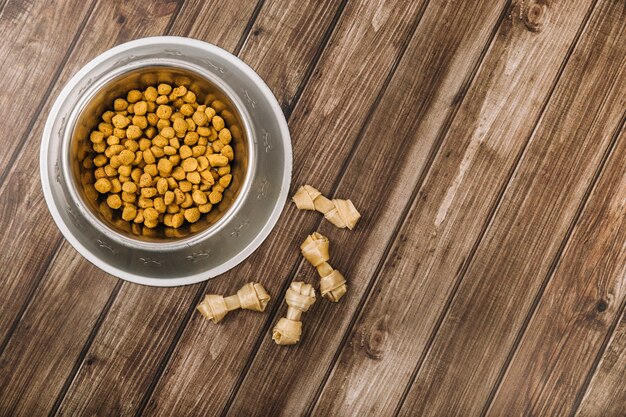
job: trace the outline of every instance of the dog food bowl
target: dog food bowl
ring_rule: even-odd
[[[246,259],[266,238],[276,223],[285,203],[291,179],[292,157],[290,137],[286,121],[277,101],[263,80],[241,60],[219,47],[198,40],[176,37],[152,37],[125,43],[107,51],[90,62],[73,77],[59,95],[46,122],[42,141],[40,157],[41,180],[46,202],[55,222],[65,237],[80,254],[104,271],[123,279],[142,284],[161,286],[185,285],[203,281],[223,273]],[[162,82],[183,85],[198,95],[198,103],[205,104],[219,100],[225,109],[220,112],[232,131],[235,159],[231,165],[232,182],[223,195],[223,200],[197,222],[168,233],[161,225],[149,234],[133,233],[128,223],[106,217],[99,211],[97,202],[89,198],[82,180],[82,160],[86,157],[89,132],[97,127],[100,115],[111,106],[112,101],[132,89],[142,89]]]

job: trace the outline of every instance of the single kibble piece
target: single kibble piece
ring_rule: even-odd
[[[107,198],[107,203],[111,209],[118,209],[121,207],[122,203],[120,196],[117,194],[110,194]]]
[[[161,158],[157,164],[157,168],[162,177],[166,177],[170,175],[172,171],[173,168],[173,164],[169,159]]]
[[[215,130],[219,132],[221,130],[226,126],[222,117],[215,115],[217,116],[213,116],[212,121],[211,119],[212,124],[215,129]]]
[[[210,165],[212,166],[210,167],[222,167],[228,165],[229,161],[227,157],[222,155],[216,154],[212,154],[207,156]]]
[[[114,110],[117,111],[123,111],[127,108],[128,104],[129,103],[125,100],[121,98],[119,98],[114,100]]]
[[[111,190],[112,186],[111,183],[108,179],[104,178],[101,178],[96,181],[94,185],[95,189],[100,193],[105,194],[103,193],[107,193]]]
[[[126,221],[129,221],[134,220],[137,214],[137,210],[135,206],[131,205],[127,205],[124,209],[122,213],[122,219]]]
[[[185,172],[189,172],[194,171],[198,168],[198,163],[196,159],[192,157],[185,159],[182,163],[182,168],[183,168]]]
[[[137,102],[143,98],[143,94],[138,90],[132,90],[127,93],[127,101],[130,103],[135,103]]]
[[[190,208],[185,210],[184,215],[185,218],[188,222],[193,223],[197,222],[199,219],[201,214],[197,207],[193,207],[195,208]]]
[[[339,228],[347,228],[352,230],[360,218],[360,214],[356,209],[351,200],[334,199],[330,200],[325,197],[316,189],[308,184],[299,188],[295,195],[292,198],[298,209],[303,210],[316,210],[324,215],[326,219]]]
[[[168,95],[171,93],[172,89],[171,85],[163,83],[164,84],[159,84],[157,88],[157,91],[159,95]]]
[[[275,342],[280,345],[292,345],[298,343],[301,337],[302,329],[301,315],[308,310],[315,301],[315,292],[312,286],[303,282],[292,282],[285,296],[285,301],[288,306],[286,317],[281,318],[274,327],[272,333],[272,337]]]
[[[329,253],[329,239],[317,232],[307,237],[301,246],[301,251],[304,258],[316,268],[320,276],[320,292],[323,297],[333,302],[337,302],[347,291],[346,281],[342,274],[327,263],[330,258]]]
[[[127,126],[128,126],[130,122],[127,117],[126,117],[122,115],[118,114],[113,117],[112,121],[114,126],[119,129],[123,129]]]
[[[228,312],[241,309],[263,312],[271,298],[260,283],[251,282],[244,285],[236,294],[226,297],[219,295],[211,294],[207,294],[202,301],[197,307],[198,311],[206,318],[216,324],[222,320]],[[175,216],[172,219],[173,222]]]

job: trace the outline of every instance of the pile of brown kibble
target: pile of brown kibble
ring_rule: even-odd
[[[83,169],[93,172],[93,185],[101,197],[100,210],[106,217],[112,217],[112,211],[120,211],[122,220],[131,224],[133,232],[139,233],[141,224],[150,230],[161,224],[176,229],[186,222],[195,223],[216,204],[222,200],[222,194],[232,181],[231,164],[234,158],[231,132],[218,112],[225,110],[221,101],[210,102],[211,106],[198,104],[196,94],[183,86],[172,87],[168,84],[159,84],[156,88],[151,86],[142,91],[130,90],[125,98],[114,99],[113,110],[102,113],[102,122],[89,134],[93,153],[83,160]]]

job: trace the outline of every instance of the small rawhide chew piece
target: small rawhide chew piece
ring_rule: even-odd
[[[315,291],[311,285],[303,282],[292,282],[286,293],[285,298],[288,308],[286,316],[280,319],[273,329],[272,337],[275,342],[280,345],[292,345],[297,343],[300,339],[302,331],[302,326],[301,317],[302,313],[307,311],[311,305],[315,303]]]
[[[352,230],[360,218],[360,214],[356,209],[351,200],[335,199],[330,200],[322,195],[320,191],[309,185],[304,185],[298,189],[296,193],[292,198],[298,209],[305,210],[316,210],[324,214],[325,218],[339,228],[347,228]]]
[[[342,274],[328,263],[329,257],[329,242],[328,238],[316,232],[307,237],[301,246],[301,251],[304,258],[316,268],[320,276],[320,292],[323,297],[333,302],[337,302],[347,291],[346,281]]]
[[[228,312],[241,308],[242,309],[252,310],[262,312],[264,311],[270,299],[270,297],[264,288],[260,283],[250,282],[242,287],[236,294],[226,297],[219,295],[211,294],[207,294],[197,308],[204,317],[213,321],[213,323],[217,323],[223,319]]]

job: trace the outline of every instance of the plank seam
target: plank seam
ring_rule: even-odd
[[[528,145],[533,137],[557,87],[560,78],[573,52],[591,13],[597,1],[598,0],[594,0],[583,21],[580,28],[568,50],[560,67],[555,77],[549,92],[544,100],[540,111],[534,123],[534,126],[512,166],[508,173],[503,185],[499,191],[495,201],[488,213],[488,215],[479,235],[457,275],[458,276],[444,307],[430,335],[424,350],[419,359],[398,405],[394,416],[398,416],[404,404],[422,366],[431,349],[437,334],[443,322],[447,316],[461,284],[477,250],[492,222],[505,194],[510,182],[518,168],[521,161],[526,153]]]
[[[551,263],[548,271],[537,293],[534,298],[530,308],[514,341],[513,345],[499,374],[495,384],[481,413],[481,417],[486,416],[499,389],[503,380],[507,373],[516,354],[519,349],[521,342],[536,311],[548,285],[559,266],[563,254],[583,211],[588,203],[589,198],[595,188],[610,155],[614,150],[618,137],[626,119],[626,112],[621,120],[596,170],[576,210],[575,214]]]
[[[367,115],[357,135],[357,139],[351,148],[339,172],[345,172],[347,167],[352,160],[357,149],[363,138],[366,129],[369,125],[373,117],[373,115],[386,91],[414,33],[429,1],[426,0],[418,12],[414,21],[410,27],[406,38],[399,49],[398,55],[394,60],[386,77],[376,97],[367,113]],[[278,303],[269,311],[268,318],[265,322],[239,378],[232,391],[228,401],[220,415],[225,417],[233,404],[239,390],[253,363],[259,348],[282,303]],[[299,259],[296,263],[287,276],[292,278],[301,267],[303,263],[303,259]],[[285,282],[281,288],[278,299],[282,300],[292,280],[290,279]],[[333,183],[331,189],[336,189],[341,182],[343,176],[339,176]],[[314,229],[318,229],[323,220],[322,218],[315,223]],[[323,45],[323,50],[327,45]],[[335,20],[338,21],[339,17]]]
[[[461,94],[455,103],[455,107],[444,123],[441,131],[428,156],[423,170],[412,193],[412,194],[403,210],[391,236],[396,236],[403,223],[418,192],[439,150],[447,131],[451,125],[466,94]],[[311,415],[332,372],[343,348],[347,342],[354,326],[361,313],[364,301],[368,299],[375,283],[376,277],[367,286],[359,304],[349,324],[340,343],[316,392],[314,397],[308,407],[305,415]],[[466,92],[472,82],[474,77],[495,34],[495,29],[490,40],[486,42],[486,47],[481,53],[474,68],[470,72],[468,79],[462,85],[460,91]],[[393,239],[391,239],[383,252],[381,260],[374,271],[373,277],[378,276],[386,258],[391,249]],[[413,33],[406,45],[407,47],[414,36],[418,26],[416,24]],[[425,11],[426,5],[422,11],[422,16]],[[504,17],[504,11],[499,19]],[[495,25],[496,29],[500,22]],[[505,10],[509,7],[506,5]]]
[[[177,4],[176,8],[171,17],[163,33],[170,34],[173,27],[186,1],[187,0],[179,0]]]
[[[372,275],[372,279],[367,285],[358,307],[355,311],[349,324],[320,384],[312,401],[309,406],[305,415],[311,416],[320,399],[324,388],[333,372],[341,354],[350,337],[357,322],[361,315],[364,306],[368,301],[382,269],[395,241],[393,237],[397,235],[409,214],[410,210],[439,151],[445,137],[455,118],[469,88],[491,44],[499,26],[510,4],[509,0],[497,22],[492,33],[469,76],[460,89],[461,94],[455,98],[455,106],[453,110],[443,123],[442,128],[428,156],[423,170],[406,204],[403,209],[391,235],[392,237],[385,247],[382,255]]]
[[[259,0],[256,5],[246,26],[243,31],[242,35],[234,50],[234,55],[238,56],[243,48],[249,37],[249,35],[256,21],[265,2],[265,0]]]
[[[286,104],[285,117],[289,119],[304,90],[310,79],[324,50],[325,50],[332,34],[344,10],[348,0],[342,0],[331,22],[329,27],[324,34],[321,40],[320,45],[313,57],[311,63],[308,67],[303,78],[303,80],[299,85],[290,102]]]
[[[42,109],[50,97],[55,86],[59,78],[78,42],[94,10],[98,0],[92,0],[92,1],[71,42],[62,60],[53,75],[51,81],[48,85],[41,100],[35,108]],[[28,138],[30,131],[25,131],[18,145],[11,155],[5,166],[2,169],[0,176],[0,188],[3,187],[10,171],[10,167],[14,166],[17,159],[22,152]],[[41,114],[35,111],[29,121],[28,126],[33,126]]]
[[[617,328],[622,317],[626,311],[626,296],[622,301],[618,313],[604,339],[602,344],[586,377],[583,385],[577,394],[570,417],[575,417],[576,413],[578,412],[581,405],[593,379],[611,339]]]
[[[156,371],[148,387],[143,396],[139,406],[134,416],[137,417],[141,416],[145,410],[157,384],[166,368],[184,331],[187,327],[192,315],[202,296],[206,289],[206,283],[203,283],[198,289],[192,301],[192,308],[188,309],[178,328],[176,333]]]
[[[40,275],[36,283],[27,295],[26,299],[16,317],[12,323],[4,339],[0,345],[0,358],[5,350],[18,326],[35,297],[34,297],[43,279],[49,272],[50,266],[52,262],[58,255],[62,240],[58,239],[52,252],[44,262],[45,268]]]
[[[613,321],[593,362],[580,389],[577,394],[572,408],[571,417],[574,417],[580,407],[598,367],[612,337],[626,309],[626,297],[624,297],[617,312],[616,317]],[[618,136],[621,129],[623,129],[626,123],[626,111],[622,123],[622,128],[617,131],[616,136]],[[619,140],[615,137],[615,141]]]
[[[591,194],[595,188],[607,161],[610,155],[613,151],[620,131],[624,124],[626,113],[624,113],[621,120],[618,125],[589,183],[577,208],[570,224],[542,282],[527,314],[509,352],[486,402],[481,413],[481,417],[486,416],[489,411],[514,358],[518,351],[532,319],[536,313],[541,300],[549,283],[559,267],[563,254],[578,222],[587,204]],[[597,4],[596,0],[588,12],[587,19],[584,26],[581,30],[580,35],[584,32],[589,23],[591,15]]]
[[[108,313],[122,286],[122,281],[118,280],[105,305],[99,315],[97,320],[92,329],[76,360],[73,368],[62,387],[47,417],[52,417],[56,415],[66,395],[83,363],[86,356]]]

